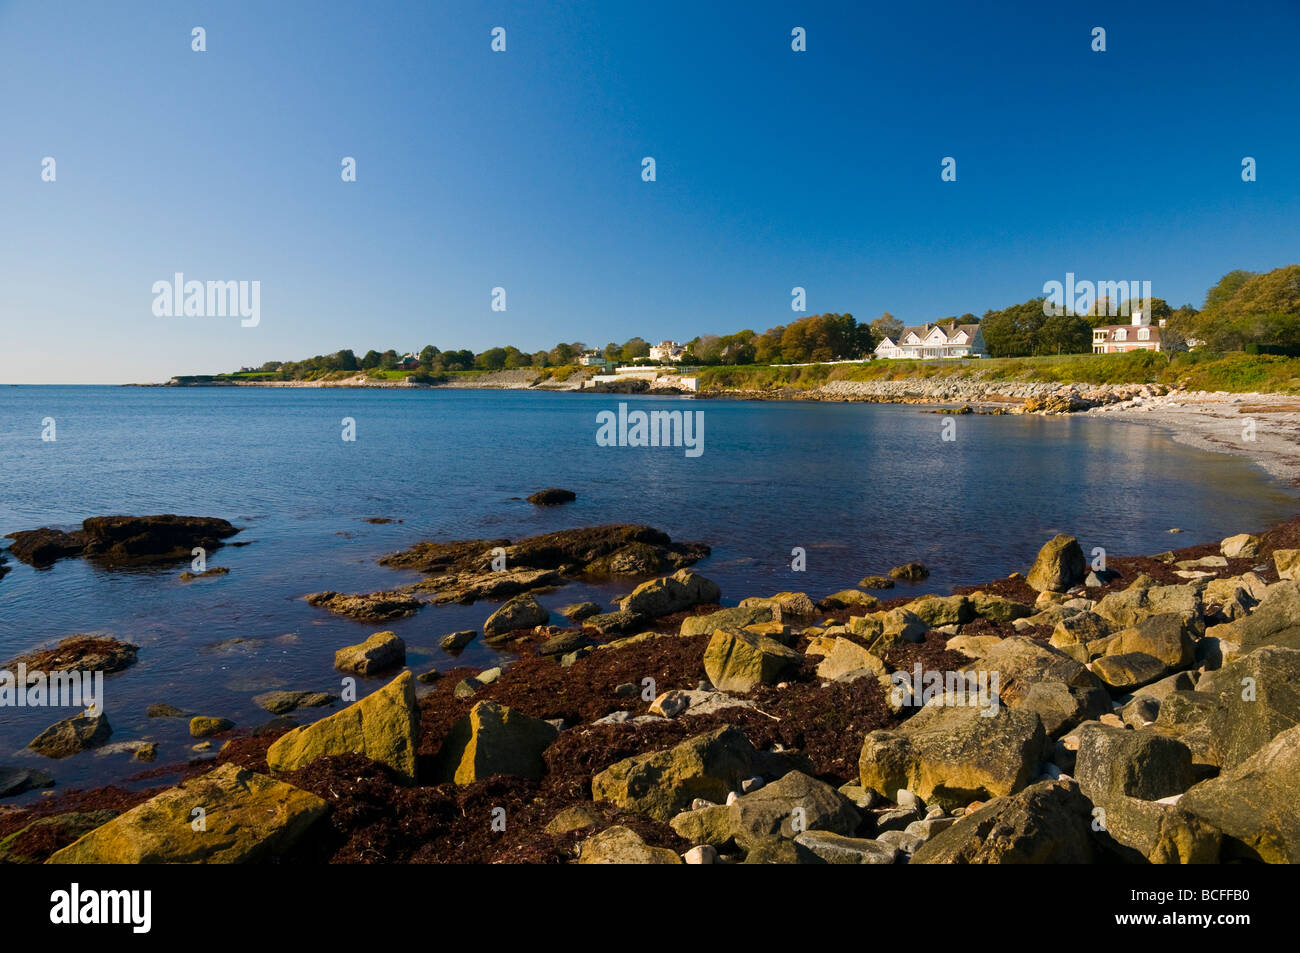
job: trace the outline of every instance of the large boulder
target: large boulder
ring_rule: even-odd
[[[512,598],[490,615],[484,624],[485,638],[491,638],[504,635],[514,630],[531,628],[546,624],[549,619],[549,613],[532,595],[524,594]]]
[[[413,675],[406,670],[387,685],[361,700],[311,725],[296,728],[278,738],[267,751],[267,762],[272,771],[282,773],[296,770],[324,756],[356,753],[389,766],[401,779],[409,783],[415,780],[419,727],[419,714],[415,699]]]
[[[64,719],[48,727],[29,743],[28,748],[43,756],[55,759],[61,759],[91,748],[102,746],[112,734],[112,729],[105,714],[81,714]]]
[[[771,606],[757,606],[722,609],[715,612],[687,617],[682,621],[680,632],[681,636],[694,636],[710,634],[719,628],[728,626],[742,628],[749,625],[774,621],[774,614]]]
[[[1300,863],[1300,813],[1296,809],[1296,792],[1300,790],[1300,725],[1281,733],[1247,759],[1218,777],[1195,786],[1179,800],[1178,806],[1224,833],[1224,859],[1239,859],[1277,863]]]
[[[1275,567],[1281,580],[1295,580],[1300,579],[1300,549],[1280,549],[1273,552]]]
[[[721,595],[719,587],[713,582],[690,569],[682,569],[670,576],[651,580],[641,584],[629,595],[620,601],[620,608],[650,618],[668,615],[701,604],[717,603]]]
[[[1161,613],[1144,618],[1136,626],[1121,630],[1107,646],[1106,654],[1115,655],[1130,652],[1144,653],[1160,660],[1171,670],[1186,668],[1192,665],[1195,655],[1193,633],[1185,618],[1176,613]]]
[[[729,626],[717,629],[705,650],[703,661],[705,671],[714,686],[724,692],[748,692],[757,684],[773,684],[785,669],[800,662],[802,656],[771,637]]]
[[[846,638],[834,638],[832,648],[817,666],[817,674],[822,679],[833,680],[849,673],[862,670],[866,670],[877,676],[887,675],[885,664],[875,655],[856,643]]]
[[[864,639],[869,651],[883,659],[889,650],[905,642],[917,643],[923,640],[930,627],[918,616],[905,607],[850,618],[848,624],[852,633]]]
[[[795,844],[811,851],[828,864],[853,864],[886,865],[895,863],[899,855],[898,849],[876,840],[850,837],[823,830],[810,830],[795,836]]]
[[[1182,793],[1194,784],[1191,751],[1179,741],[1153,732],[1129,730],[1088,721],[1076,732],[1079,742],[1073,774],[1085,796],[1097,804],[1104,805],[1114,798],[1124,796],[1152,801]]]
[[[720,803],[747,778],[754,775],[755,749],[736,726],[726,726],[688,739],[669,749],[636,755],[617,762],[592,778],[592,800],[604,800],[624,808],[641,812],[664,822],[687,809],[696,797]]]
[[[1095,844],[1092,834],[1092,806],[1073,782],[1066,780],[1040,782],[1012,796],[996,798],[932,837],[915,852],[911,864],[1026,864],[1091,863],[1095,857]]]
[[[1002,705],[994,709],[971,706],[945,705],[940,700],[924,707],[898,729],[873,731],[865,737],[859,760],[859,773],[862,786],[887,796],[900,789],[911,790],[927,803],[937,804],[946,810],[1020,791],[1037,775],[1046,740],[1041,720],[1036,714]]]
[[[1260,554],[1260,542],[1259,538],[1250,534],[1239,534],[1222,540],[1220,551],[1225,558],[1257,558]]]
[[[577,864],[683,864],[682,860],[673,850],[648,846],[637,833],[624,826],[614,826],[586,839],[580,844]]]
[[[437,781],[453,781],[461,786],[496,775],[504,775],[528,778],[541,778],[547,771],[542,753],[559,736],[555,725],[531,717],[493,701],[481,701],[473,706],[470,712],[456,723],[444,741],[434,765],[433,774]]]
[[[1126,862],[1161,864],[1207,864],[1219,862],[1222,836],[1216,828],[1168,801],[1153,801],[1121,795],[1111,795],[1095,811],[1095,825],[1104,844],[1117,858]]]
[[[1284,581],[1269,587],[1258,604],[1249,615],[1225,626],[1215,627],[1214,634],[1221,638],[1226,637],[1239,645],[1243,654],[1265,645],[1273,645],[1300,649],[1300,581]]]
[[[1142,652],[1128,652],[1100,657],[1092,663],[1092,671],[1113,694],[1121,695],[1161,679],[1170,674],[1171,668],[1159,659]]]
[[[1063,534],[1058,534],[1041,548],[1026,578],[1027,583],[1037,591],[1064,591],[1084,581],[1087,573],[1087,563],[1081,547],[1076,538]]]
[[[1059,650],[1027,637],[1013,635],[989,647],[976,662],[967,665],[963,671],[978,674],[984,672],[997,673],[996,685],[989,675],[990,688],[996,688],[1003,704],[1038,714],[1048,735],[1056,738],[1083,720],[1097,717],[1110,711],[1109,698],[1102,685],[1083,664]]]
[[[365,676],[379,674],[405,664],[405,642],[393,632],[386,631],[373,634],[362,643],[342,648],[335,652],[334,666],[338,671]]]
[[[1216,671],[1205,674],[1196,685],[1197,692],[1216,698],[1217,703],[1207,725],[1219,763],[1225,770],[1238,765],[1283,731],[1300,723],[1300,649],[1267,646],[1256,650]]]
[[[318,796],[228,762],[208,774],[187,780],[124,813],[50,856],[50,864],[241,863],[273,860],[327,813],[328,804]],[[203,827],[196,830],[194,808],[203,808]]]
[[[1091,610],[1121,627],[1132,627],[1151,616],[1163,613],[1175,613],[1184,619],[1189,625],[1196,626],[1199,621],[1203,607],[1200,590],[1195,584],[1159,586],[1149,585],[1149,579],[1140,578],[1124,590],[1107,594]]]
[[[791,838],[806,830],[821,830],[843,835],[854,834],[861,822],[861,815],[851,802],[834,788],[799,771],[790,771],[781,778],[737,799],[727,807],[730,832],[742,848],[760,838],[772,836]]]
[[[978,617],[992,621],[1007,622],[1032,615],[1034,611],[1031,606],[1000,596],[982,591],[977,591],[969,596],[975,613]]]

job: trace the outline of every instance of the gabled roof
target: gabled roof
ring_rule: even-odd
[[[938,331],[942,336],[944,343],[949,344],[957,343],[973,343],[980,329],[979,324],[968,324],[952,326],[950,331],[948,325],[932,325],[927,323],[920,326],[906,327],[903,332],[903,340],[915,336],[918,343],[924,343]],[[956,340],[963,332],[966,336],[966,340],[962,342]]]

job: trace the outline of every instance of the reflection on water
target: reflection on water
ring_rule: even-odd
[[[379,628],[340,619],[304,604],[301,595],[326,588],[352,592],[388,588],[416,577],[375,566],[378,556],[424,538],[512,537],[607,522],[643,522],[715,548],[700,568],[721,585],[726,603],[780,589],[807,591],[815,598],[906,561],[922,560],[933,573],[916,591],[939,591],[1025,569],[1043,540],[1062,530],[1115,554],[1149,552],[1262,527],[1295,514],[1296,495],[1237,457],[1206,454],[1175,443],[1159,431],[1088,418],[942,416],[890,405],[720,402],[515,392],[88,388],[0,388],[0,453],[7,474],[0,492],[0,534],[103,514],[172,512],[226,517],[245,529],[235,540],[251,544],[218,550],[208,564],[231,568],[230,575],[183,584],[180,569],[116,572],[69,560],[41,572],[16,563],[0,584],[0,660],[76,632],[104,632],[141,645],[138,664],[106,680],[107,710],[116,742],[148,737],[159,742],[159,764],[190,755],[185,721],[145,718],[145,708],[156,701],[254,726],[270,718],[250,697],[271,687],[339,691],[332,653]],[[595,414],[621,401],[647,408],[703,410],[705,418],[704,454],[692,460],[678,448],[599,447]],[[0,762],[38,764],[64,785],[118,780],[140,770],[125,754],[48,762],[21,749],[64,711],[4,709],[0,711]],[[445,632],[479,627],[495,605],[432,607],[390,626],[406,640],[412,667],[451,666],[436,644]],[[572,585],[542,598],[551,608],[590,597],[605,603],[628,584]],[[576,490],[577,503],[543,510],[516,499],[550,485]],[[477,641],[460,658],[479,666],[496,655]],[[58,442],[40,441],[41,419],[56,418]],[[807,551],[807,572],[790,571],[795,546]],[[356,443],[341,440],[343,417],[357,420]],[[954,442],[940,439],[945,420],[956,426]],[[401,523],[371,525],[366,517],[391,517]]]

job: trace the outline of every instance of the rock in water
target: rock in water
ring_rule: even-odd
[[[689,569],[682,569],[670,576],[648,581],[638,586],[631,594],[620,601],[620,609],[651,618],[668,615],[699,604],[716,603],[721,595],[719,587],[711,581]]]
[[[318,796],[230,763],[164,792],[99,827],[49,857],[51,864],[229,863],[241,863],[270,860],[279,855],[328,812],[327,803]],[[203,807],[205,829],[194,830],[194,807]]]
[[[29,743],[28,748],[51,759],[61,759],[87,749],[103,745],[111,735],[112,731],[106,716],[101,713],[97,715],[83,714],[62,720],[49,727]]]
[[[573,491],[557,488],[550,488],[537,492],[527,497],[527,502],[540,506],[552,506],[567,503],[576,500],[576,495]]]
[[[31,769],[0,765],[0,798],[15,796],[24,793],[29,790],[52,787],[54,783],[53,778],[45,772]]]
[[[469,714],[456,723],[442,745],[432,773],[440,781],[452,781],[460,785],[471,784],[494,775],[539,778],[545,774],[544,750],[558,737],[558,730],[552,725],[511,709],[494,701],[483,701],[474,705]]]
[[[273,772],[282,773],[293,771],[323,756],[355,753],[387,765],[404,781],[411,783],[415,780],[419,727],[419,715],[415,700],[413,676],[406,670],[386,686],[348,707],[309,726],[295,728],[275,741],[267,751],[267,762]]]
[[[1059,534],[1042,547],[1025,581],[1037,591],[1064,591],[1084,581],[1087,573],[1087,564],[1081,547],[1076,538],[1063,534]]]
[[[490,638],[503,635],[518,629],[532,628],[539,625],[545,625],[549,619],[549,612],[537,602],[533,596],[525,594],[512,598],[490,615],[484,624],[484,632],[486,637]]]
[[[382,672],[404,664],[405,660],[405,642],[392,631],[387,631],[373,634],[362,643],[340,649],[336,652],[334,664],[339,671],[366,676]]]

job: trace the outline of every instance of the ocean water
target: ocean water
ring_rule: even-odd
[[[505,391],[0,387],[0,534],[47,525],[71,527],[90,515],[174,513],[225,517],[244,530],[207,562],[231,574],[187,584],[177,578],[184,565],[148,570],[104,570],[74,559],[40,571],[13,561],[0,584],[0,661],[75,633],[104,633],[141,646],[138,664],[105,680],[105,707],[116,741],[157,740],[159,766],[193,757],[185,720],[146,718],[146,706],[161,701],[251,727],[270,719],[250,698],[272,688],[340,691],[332,654],[380,629],[309,607],[301,596],[323,589],[365,593],[419,578],[375,565],[378,557],[424,539],[516,538],[571,527],[621,521],[651,524],[677,539],[707,542],[714,554],[696,567],[722,587],[724,604],[780,590],[808,591],[815,599],[906,561],[922,560],[932,576],[909,591],[940,592],[1026,569],[1042,542],[1060,531],[1114,554],[1150,553],[1266,526],[1296,514],[1298,495],[1241,458],[1188,449],[1158,430],[1089,418],[932,415],[912,406],[789,402],[734,402]],[[84,754],[53,762],[25,750],[27,742],[70,710],[0,708],[0,764],[40,766],[63,787],[122,781],[145,768],[125,755]],[[703,454],[689,458],[684,448],[598,446],[597,413],[641,408],[703,413]],[[497,604],[434,607],[387,626],[405,638],[410,667],[494,664],[498,654],[477,640],[455,662],[436,647],[442,634],[480,626]],[[586,598],[606,602],[632,582],[573,584],[540,598],[551,609]],[[521,498],[552,485],[576,491],[576,503],[536,509]],[[795,547],[806,551],[806,572],[790,568]],[[40,439],[46,417],[55,419],[57,441]],[[356,441],[341,440],[344,417],[355,420]],[[298,715],[304,722],[331,711],[318,709]],[[402,521],[372,526],[370,516]],[[363,694],[384,683],[363,681]],[[941,439],[949,421],[956,439]]]

